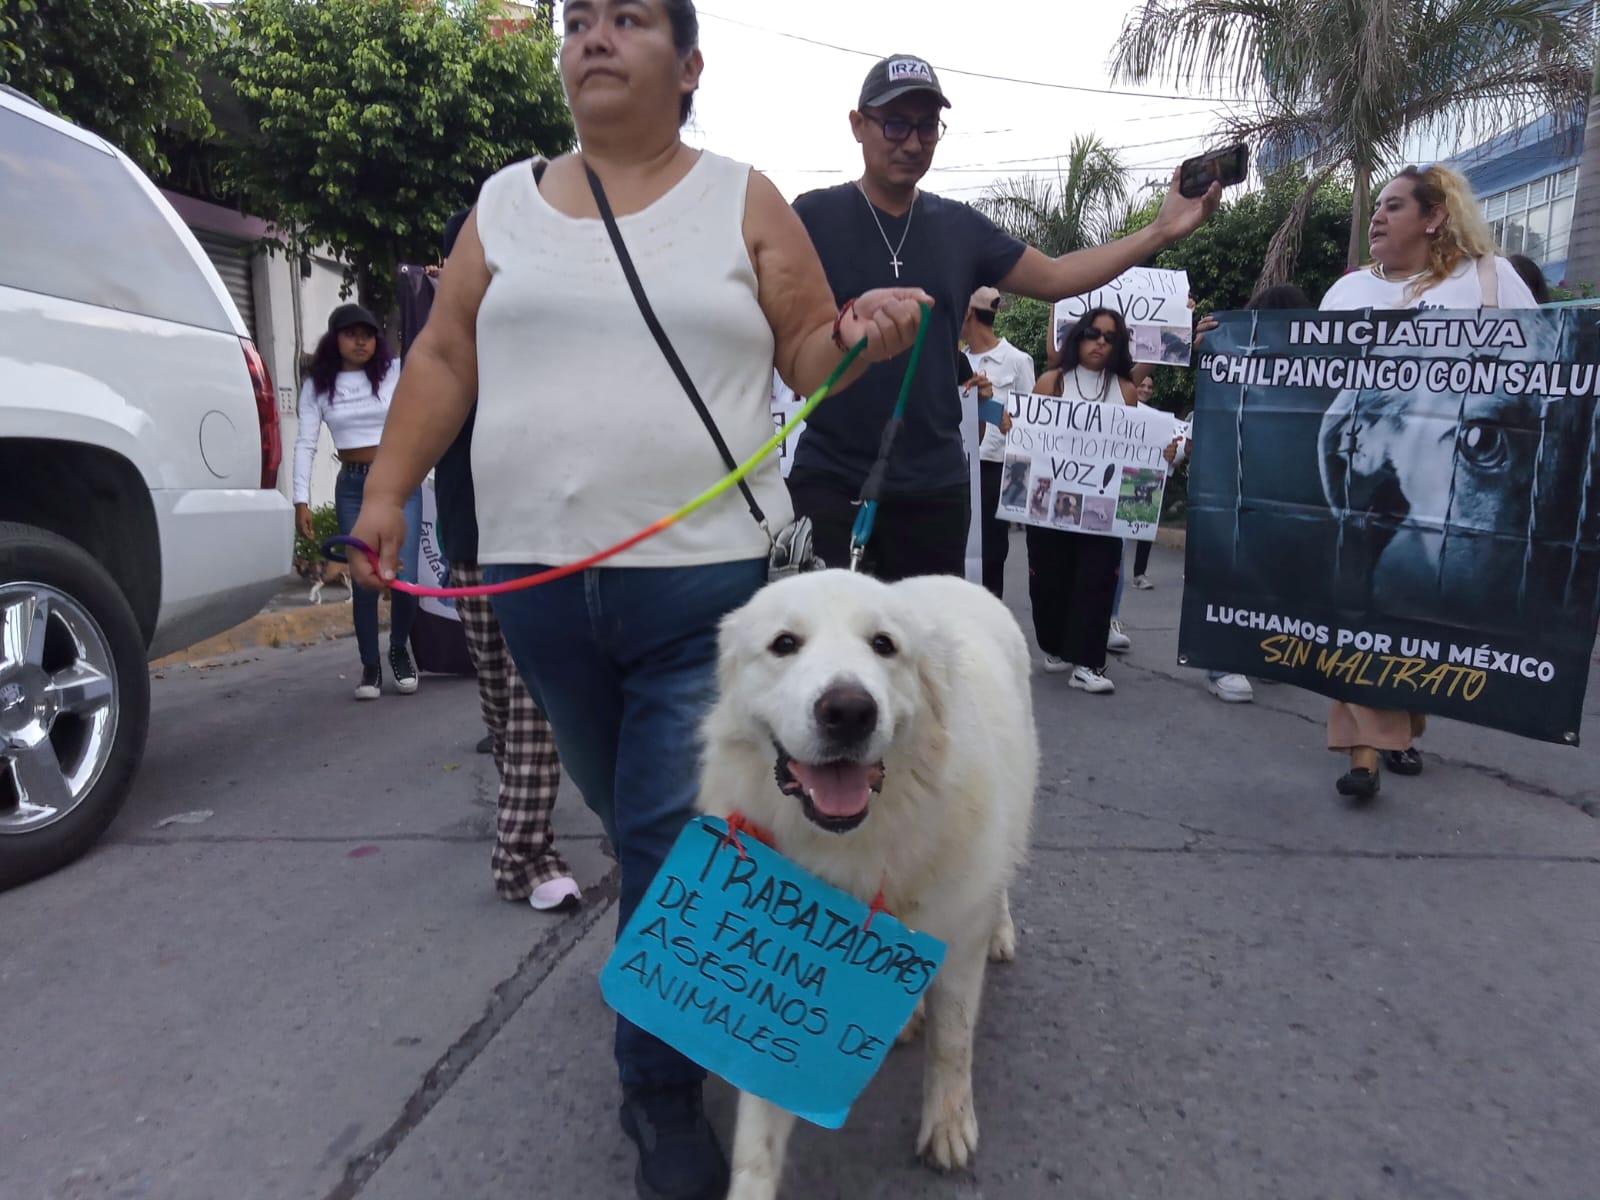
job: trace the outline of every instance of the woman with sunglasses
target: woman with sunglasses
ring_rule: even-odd
[[[1098,534],[1029,526],[1026,531],[1031,605],[1036,638],[1043,653],[1046,673],[1070,673],[1069,686],[1094,694],[1111,694],[1116,688],[1104,669],[1123,551],[1122,539]],[[1151,367],[1133,365],[1126,325],[1120,313],[1107,308],[1093,308],[1082,316],[1063,342],[1061,368],[1045,372],[1035,386],[1036,393],[1078,400],[1133,405],[1137,403],[1136,371],[1143,378]]]

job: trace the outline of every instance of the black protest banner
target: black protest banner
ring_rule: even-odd
[[[1538,739],[1577,744],[1600,597],[1600,451],[1595,407],[1600,388],[1600,341],[1593,312],[1567,309],[1469,312],[1261,312],[1224,314],[1204,345],[1199,365],[1180,655],[1185,664],[1280,680],[1365,706],[1437,714]]]

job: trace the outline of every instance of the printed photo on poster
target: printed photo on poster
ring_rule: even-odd
[[[1066,333],[1086,311],[1101,306],[1121,313],[1129,329],[1131,354],[1135,362],[1188,367],[1191,359],[1193,318],[1189,303],[1189,282],[1187,272],[1135,267],[1093,292],[1060,300],[1054,308],[1052,331],[1053,345],[1058,350]]]
[[[1274,678],[1364,705],[1434,713],[1546,740],[1576,743],[1600,601],[1600,434],[1595,397],[1600,393],[1600,338],[1578,310],[1423,312],[1227,314],[1207,341],[1199,365],[1188,510],[1188,566],[1180,649],[1192,665]]]

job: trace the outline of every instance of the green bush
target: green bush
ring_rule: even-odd
[[[315,542],[309,541],[296,533],[294,552],[294,557],[297,562],[312,563],[322,558],[321,546],[329,538],[336,536],[340,533],[334,504],[329,503],[313,509],[313,519]]]

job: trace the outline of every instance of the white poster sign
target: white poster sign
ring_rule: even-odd
[[[1053,343],[1058,351],[1067,332],[1090,308],[1105,307],[1121,313],[1129,328],[1132,357],[1135,362],[1188,367],[1191,361],[1193,333],[1192,310],[1188,307],[1189,287],[1187,272],[1135,267],[1097,290],[1060,300],[1054,308]]]
[[[1168,467],[1164,453],[1178,432],[1179,423],[1167,413],[1147,406],[1132,407],[1122,403],[1013,393],[1010,400],[1013,423],[1006,445],[998,517],[1035,526],[1138,540],[1154,540],[1161,510]]]
[[[982,511],[979,454],[980,443],[977,387],[968,387],[962,390],[961,423],[962,444],[966,452],[969,476],[971,518],[969,522],[965,553],[965,578],[969,581],[981,585],[983,581],[982,542]]]
[[[444,559],[438,535],[437,508],[434,482],[431,476],[422,485],[422,523],[420,533],[420,561],[417,567],[417,582],[423,586],[441,588],[450,586],[448,562]],[[421,610],[452,621],[459,621],[454,600],[423,597],[418,601]]]
[[[774,432],[781,431],[787,422],[795,416],[804,405],[805,398],[800,397],[782,381],[775,371],[772,384],[771,403]],[[777,449],[782,475],[786,480],[789,475],[793,461],[794,450],[805,427],[803,423]]]

